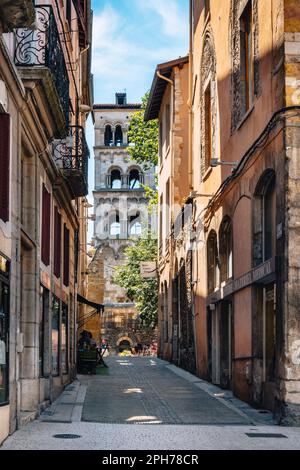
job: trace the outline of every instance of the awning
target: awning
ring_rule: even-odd
[[[104,305],[102,304],[98,304],[91,301],[90,301],[84,297],[79,294],[77,294],[77,301],[80,303],[88,305],[93,308],[100,312],[103,312],[104,310]]]

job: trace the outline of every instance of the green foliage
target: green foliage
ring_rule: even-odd
[[[158,133],[159,135],[158,121],[154,120],[147,122],[144,121],[144,115],[149,97],[149,91],[142,99],[142,109],[134,114],[131,120],[128,135],[131,144],[128,149],[130,155],[137,163],[143,164],[144,168],[148,168],[151,165],[157,166],[158,162]]]
[[[144,114],[149,98],[149,92],[144,95],[142,99],[142,110],[134,113],[130,123],[128,134],[129,139],[131,144],[128,148],[128,152],[132,159],[143,166],[145,170],[149,169],[152,166],[157,166],[158,162],[158,150],[159,133],[158,120],[154,120],[147,122],[144,121]],[[158,204],[158,193],[156,189],[143,185],[146,195],[149,200],[149,209],[153,211]]]
[[[115,271],[114,282],[124,289],[129,300],[136,303],[137,308],[140,313],[141,324],[145,327],[150,327],[154,328],[157,324],[158,308],[158,283],[157,279],[143,279],[140,274],[140,261],[157,261],[157,241],[147,238],[141,238],[134,241],[134,245],[129,247],[125,250],[126,262],[123,266],[117,267]]]

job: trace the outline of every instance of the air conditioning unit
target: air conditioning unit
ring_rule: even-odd
[[[6,86],[4,82],[5,81],[0,80],[0,112],[2,112],[7,113],[8,109],[8,99]]]

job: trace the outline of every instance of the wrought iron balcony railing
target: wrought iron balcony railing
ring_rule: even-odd
[[[69,79],[63,51],[55,17],[51,6],[47,5],[40,5],[35,7],[36,16],[35,28],[19,28],[15,30],[16,44],[14,58],[15,65],[22,67],[45,67],[49,69],[59,97],[61,107],[67,124],[69,120]]]
[[[89,149],[87,144],[83,127],[79,126],[70,126],[67,138],[60,140],[55,140],[53,143],[53,157],[56,164],[66,179],[68,183],[74,198],[86,196],[88,193],[88,162],[90,154]]]

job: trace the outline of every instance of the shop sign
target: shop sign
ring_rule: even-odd
[[[264,281],[270,276],[275,273],[275,258],[273,258],[255,268],[249,272],[238,278],[234,280],[230,281],[224,286],[220,289],[209,296],[207,300],[208,305],[219,301],[238,291],[250,286],[255,283],[259,283]]]

